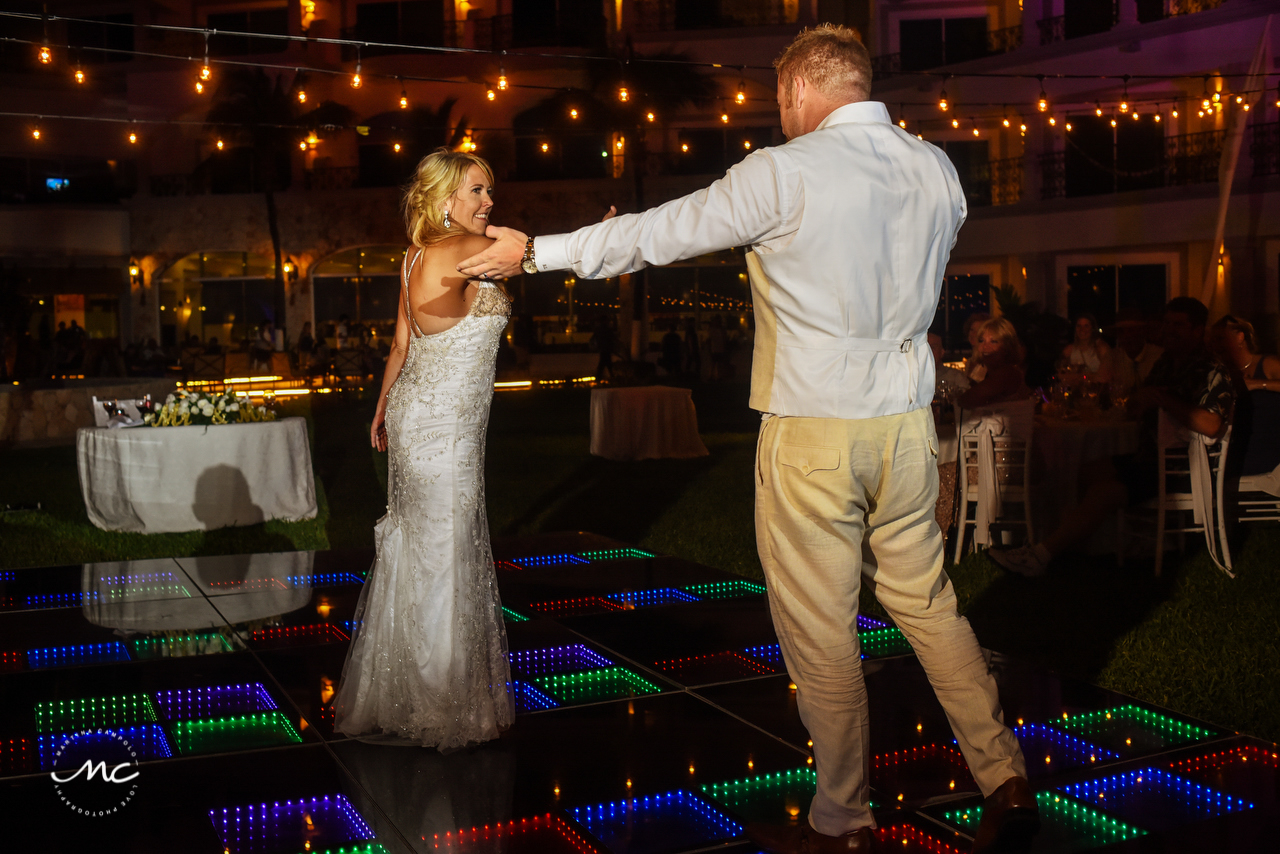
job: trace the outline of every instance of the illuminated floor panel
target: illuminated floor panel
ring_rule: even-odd
[[[299,743],[303,740],[289,720],[279,710],[256,714],[214,719],[179,721],[169,724],[173,743],[181,754],[186,755],[242,750]]]
[[[875,756],[871,764],[871,785],[883,802],[919,800],[957,792],[978,791],[961,752],[950,745],[932,744]]]
[[[581,644],[563,646],[513,652],[509,653],[512,676],[528,677],[576,672],[614,666],[614,662]]]
[[[502,610],[505,622],[528,622],[530,618],[511,609],[503,605]]]
[[[27,650],[27,661],[31,669],[42,669],[129,661],[129,654],[123,643],[116,641],[109,643],[40,648]]]
[[[1171,831],[1188,824],[1231,813],[1254,809],[1253,803],[1156,768],[1147,768],[1128,772],[1061,787],[1063,793],[1141,828],[1159,831]]]
[[[611,594],[605,598],[620,605],[625,609],[629,609],[675,604],[681,604],[698,601],[698,597],[684,591],[672,587],[647,590],[627,591]]]
[[[531,603],[530,609],[544,616],[551,617],[566,617],[624,610],[624,606],[603,596],[589,596],[574,598]]]
[[[659,693],[662,689],[625,667],[611,667],[574,674],[563,674],[536,678],[531,680],[536,688],[562,705],[587,703]]]
[[[1057,792],[1036,792],[1041,822],[1041,828],[1035,839],[1036,850],[1069,852],[1093,849],[1147,835],[1147,831],[1118,819],[1087,804]],[[976,805],[968,808],[952,809],[936,808],[938,817],[944,822],[971,836],[976,831],[981,818],[982,806]]]
[[[516,712],[520,714],[560,707],[558,702],[540,691],[534,686],[526,682],[516,681],[514,687]]]
[[[653,666],[683,685],[696,685],[756,677],[777,673],[774,665],[760,662],[741,652],[723,652],[714,654],[656,662]]]
[[[277,705],[261,682],[161,691],[154,695],[156,709],[164,719],[172,721],[202,718],[220,718],[258,713],[278,709]]]
[[[576,556],[591,562],[595,562],[628,559],[645,559],[654,558],[655,555],[646,551],[634,548],[621,548],[615,549],[597,550],[578,552]]]
[[[433,835],[432,841],[434,850],[451,854],[545,854],[589,854],[602,850],[561,816],[552,812],[540,816]]]
[[[129,646],[134,658],[141,660],[164,658],[174,658],[230,652],[235,650],[232,640],[222,634],[215,632],[205,632],[174,637],[144,638],[129,640]]]
[[[40,733],[68,732],[100,728],[114,728],[153,723],[157,722],[157,714],[150,698],[145,694],[127,694],[104,697],[40,702],[34,708],[36,731]]]
[[[332,623],[313,624],[263,629],[252,632],[251,643],[256,649],[272,649],[328,643],[342,642],[350,639],[348,633]]]
[[[883,850],[904,854],[962,854],[968,849],[961,849],[943,842],[914,826],[906,824],[898,824],[887,827],[878,828],[875,832]]]
[[[38,760],[38,754],[35,739],[20,737],[0,739],[0,774],[9,775],[16,775],[30,773],[37,770]]]
[[[765,594],[767,590],[765,585],[744,580],[735,580],[731,581],[707,583],[687,586],[680,588],[686,592],[692,594],[700,599],[726,599]]]
[[[1173,747],[1197,742],[1216,737],[1219,733],[1133,705],[1126,705],[1113,708],[1070,716],[1060,722],[1054,721],[1053,726],[1099,746],[1113,751],[1126,758],[1141,756]]]
[[[551,554],[546,555],[512,558],[510,562],[526,569],[532,568],[565,565],[586,564],[591,561],[575,554]]]
[[[348,851],[367,851],[375,834],[343,794],[334,795],[210,810],[209,817],[223,844],[226,854],[289,854],[333,850],[343,847]]]
[[[1037,724],[1026,724],[1014,728],[1026,759],[1029,779],[1034,779],[1060,773],[1068,770],[1087,767],[1117,760],[1121,757],[1112,751],[1097,746],[1057,729]]]
[[[807,767],[721,783],[701,786],[701,794],[743,823],[757,822],[782,825],[797,824],[807,818],[809,807],[816,790],[817,781],[816,772]]]
[[[740,836],[743,831],[741,825],[689,792],[679,790],[669,793],[572,809],[572,817],[615,854],[657,854],[716,844]]]
[[[43,770],[62,770],[79,768],[86,762],[106,761],[113,765],[117,762],[148,761],[170,758],[173,754],[167,737],[159,725],[149,724],[140,726],[69,733],[43,734],[37,737],[40,766]]]
[[[1245,745],[1227,750],[1220,750],[1170,764],[1168,768],[1171,772],[1192,781],[1238,797],[1274,804],[1280,801],[1280,753],[1274,745],[1266,746]]]

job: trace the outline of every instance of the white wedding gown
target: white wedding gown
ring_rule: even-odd
[[[422,335],[410,313],[410,347],[400,375],[388,393],[386,424],[389,455],[388,511],[375,527],[376,557],[354,612],[355,628],[334,703],[336,731],[367,740],[437,747],[443,751],[494,738],[514,720],[505,630],[490,547],[483,483],[486,434],[499,341],[510,314],[510,302],[495,285],[481,282],[468,312],[457,325],[434,335]],[[407,264],[403,276],[406,295],[409,275],[420,254]]]

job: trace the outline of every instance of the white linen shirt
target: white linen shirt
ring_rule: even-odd
[[[622,215],[569,233],[535,237],[534,254],[539,270],[570,269],[581,278],[609,277],[737,246],[752,246],[747,259],[753,290],[757,328],[751,407],[777,415],[856,418],[895,414],[928,405],[934,386],[934,363],[924,337],[936,309],[945,263],[968,210],[954,169],[942,151],[893,125],[883,103],[866,101],[837,107],[815,130],[779,147],[758,149],[708,187],[639,214]]]

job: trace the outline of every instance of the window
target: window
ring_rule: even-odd
[[[276,35],[288,35],[288,9],[282,5],[277,8],[233,12],[211,13],[207,15],[206,24],[209,29]],[[247,36],[225,35],[218,32],[209,39],[210,54],[222,56],[281,52],[287,49],[288,41],[281,39],[260,39]]]
[[[1065,162],[1066,196],[1071,197],[1151,188],[1164,185],[1165,145],[1163,127],[1149,116],[1133,120],[1130,114],[1115,114],[1116,127],[1111,126],[1112,116],[1089,114],[1069,117],[1074,129],[1066,135]]]
[[[1070,39],[1109,31],[1116,21],[1116,0],[1069,0],[1064,7],[1063,29],[1065,38]]]
[[[984,16],[942,19],[912,19],[899,21],[899,40],[902,70],[907,71],[923,69],[980,58],[987,55],[987,20]]]
[[[604,46],[605,20],[601,3],[597,0],[513,0],[511,8],[512,20],[512,36],[516,47],[547,46],[580,47]]]
[[[942,336],[946,351],[968,353],[969,345],[964,333],[964,325],[970,315],[976,313],[991,313],[990,276],[983,274],[958,274],[945,277],[934,321],[929,331]]]
[[[1133,310],[1145,317],[1158,316],[1167,300],[1166,269],[1165,264],[1131,264],[1123,265],[1068,266],[1068,314],[1073,318],[1082,313],[1092,313],[1103,327],[1111,325],[1120,310]]]
[[[443,0],[406,0],[406,2],[384,2],[359,4],[356,8],[356,23],[354,37],[358,40],[404,44],[443,45],[444,21]],[[370,46],[362,50],[363,57],[397,52],[396,48],[384,48]]]
[[[955,167],[969,206],[989,206],[991,202],[991,182],[988,140],[950,140],[940,143]]]

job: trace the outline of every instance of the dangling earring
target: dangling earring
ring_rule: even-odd
[[[447,210],[445,210],[443,220],[444,227],[447,229],[451,229],[450,212]]]

